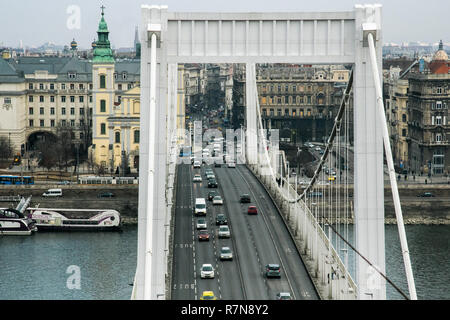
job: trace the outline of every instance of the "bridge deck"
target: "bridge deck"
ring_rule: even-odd
[[[224,199],[224,206],[214,206],[208,201],[207,222],[211,237],[210,242],[198,242],[197,238],[196,223],[197,217],[193,216],[192,205],[197,197],[207,197],[208,192],[216,189],[208,189],[204,174],[205,166],[200,169],[194,169],[188,165],[179,165],[178,172],[176,200],[172,294],[172,299],[198,299],[203,291],[212,290],[218,298],[238,300],[245,299],[274,299],[278,292],[290,292],[294,299],[318,299],[318,296],[301,259],[281,217],[266,191],[246,167],[239,164],[236,168],[213,168],[219,185],[218,192]],[[231,239],[217,239],[218,228],[215,224],[215,218],[218,213],[226,213],[231,231]],[[281,279],[266,279],[263,274],[265,265],[271,263],[281,264]],[[256,216],[250,216],[245,212],[250,204],[240,204],[239,199],[242,193],[248,193],[251,197],[252,205],[256,205],[260,213]],[[210,263],[214,266],[216,274],[214,279],[200,279],[200,268],[203,263]],[[235,255],[233,261],[220,261],[219,254],[221,246],[229,246]],[[193,174],[202,172],[203,183],[192,183]]]

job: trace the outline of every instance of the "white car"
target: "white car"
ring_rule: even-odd
[[[202,279],[207,278],[214,278],[214,269],[212,265],[210,264],[203,264],[201,268],[201,277]]]
[[[197,228],[198,230],[203,229],[207,229],[207,224],[206,219],[201,218],[197,220]]]
[[[212,205],[223,205],[223,198],[222,200],[221,196],[215,196],[213,199],[212,203],[214,204]]]
[[[195,160],[193,165],[195,169],[196,168],[201,168],[201,162],[197,160]]]
[[[202,182],[202,179],[200,174],[195,174],[193,178],[193,182]]]
[[[233,259],[233,255],[231,249],[228,247],[222,247],[220,253],[220,259],[223,260],[231,260]]]
[[[235,168],[236,166],[235,162],[229,162],[228,165],[229,168]]]
[[[228,226],[227,225],[223,225],[219,227],[218,237],[221,238],[229,238],[230,236],[230,230]]]

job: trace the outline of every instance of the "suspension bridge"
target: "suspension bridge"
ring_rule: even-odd
[[[191,13],[169,12],[167,6],[141,6],[142,57],[141,64],[141,132],[137,267],[131,299],[199,299],[202,292],[210,290],[220,299],[273,299],[278,292],[289,292],[294,299],[386,299],[386,282],[400,291],[386,276],[385,260],[383,154],[387,160],[409,292],[401,294],[407,299],[417,299],[390,148],[381,90],[381,50],[382,38],[380,5],[357,5],[349,12],[232,13]],[[204,175],[206,165],[198,169],[178,160],[179,142],[187,139],[182,128],[176,128],[177,108],[177,63],[243,63],[246,67],[246,112],[245,127],[228,141],[243,141],[236,168],[212,167],[224,202],[223,206],[208,205],[207,222],[211,237],[209,243],[199,243],[196,238],[196,218],[192,212],[195,198],[207,196],[206,182],[192,183],[194,173]],[[278,150],[276,131],[264,128],[260,113],[255,67],[259,63],[334,64],[352,64],[351,75],[331,132],[312,178],[299,192],[297,183],[293,183],[285,156]],[[227,214],[231,237],[222,239],[214,223],[219,212]],[[239,202],[239,195],[248,194],[259,211],[257,217],[246,215],[247,206]],[[279,264],[281,272],[281,279],[267,279],[264,275],[269,264]],[[201,266],[207,262],[215,268],[215,279],[201,279]],[[218,250],[225,245],[233,251],[233,261],[220,261]],[[354,257],[354,276],[349,258],[351,253]],[[349,239],[349,228],[354,228],[353,241]],[[355,138],[351,142],[350,130]]]

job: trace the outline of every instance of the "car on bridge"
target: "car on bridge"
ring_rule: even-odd
[[[226,217],[225,214],[218,214],[216,218],[216,225],[226,225],[227,223],[228,222]]]
[[[215,179],[215,176],[213,172],[208,172],[207,174],[206,172],[206,177],[208,180],[211,179]]]
[[[257,207],[255,206],[249,206],[247,212],[250,216],[250,214],[257,215],[258,213]]]
[[[202,218],[199,218],[197,221],[197,228],[198,230],[203,229],[207,229],[207,224],[206,219]]]
[[[221,225],[219,228],[218,237],[221,238],[230,238],[230,230],[228,226],[226,225]]]
[[[240,202],[243,203],[250,203],[251,201],[250,195],[248,194],[242,194],[240,197]]]
[[[228,247],[222,247],[220,253],[220,260],[231,260],[233,259],[233,255],[231,249]]]
[[[216,161],[214,165],[216,167],[220,168],[221,167],[221,163],[217,161]]]
[[[194,160],[193,167],[196,168],[201,168],[201,162],[197,160]]]
[[[201,278],[203,279],[208,278],[213,279],[214,277],[214,269],[212,265],[210,264],[203,264],[201,268]]]
[[[430,192],[426,192],[422,193],[416,196],[419,197],[435,197],[434,194],[433,194]]]
[[[199,231],[198,236],[198,240],[201,241],[209,241],[210,236],[208,230],[204,229],[203,229]]]
[[[216,180],[214,179],[209,179],[208,182],[208,188],[218,188],[218,185]]]
[[[292,298],[289,292],[278,292],[276,296],[276,300],[292,300]]]
[[[208,200],[211,201],[212,201],[214,197],[219,195],[219,193],[215,190],[211,191],[208,193]]]
[[[202,179],[200,174],[195,174],[193,178],[193,182],[202,182]]]
[[[236,168],[236,163],[234,162],[228,162],[228,168]]]
[[[265,276],[268,278],[279,278],[281,277],[281,273],[279,264],[268,264],[264,267],[266,267]]]
[[[212,201],[213,203],[213,205],[223,205],[223,200],[220,195],[218,195],[214,197]]]
[[[217,300],[216,296],[215,296],[213,291],[203,291],[202,295],[200,296],[200,300]]]

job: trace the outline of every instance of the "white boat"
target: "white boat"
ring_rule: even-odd
[[[121,218],[118,211],[110,209],[73,209],[51,208],[26,208],[31,218],[35,221],[39,231],[73,231],[77,230],[90,231],[111,231],[120,230],[121,222]]]
[[[35,223],[31,218],[27,217],[21,212],[18,210],[10,208],[2,208],[0,211],[0,235],[29,235],[38,230]]]

